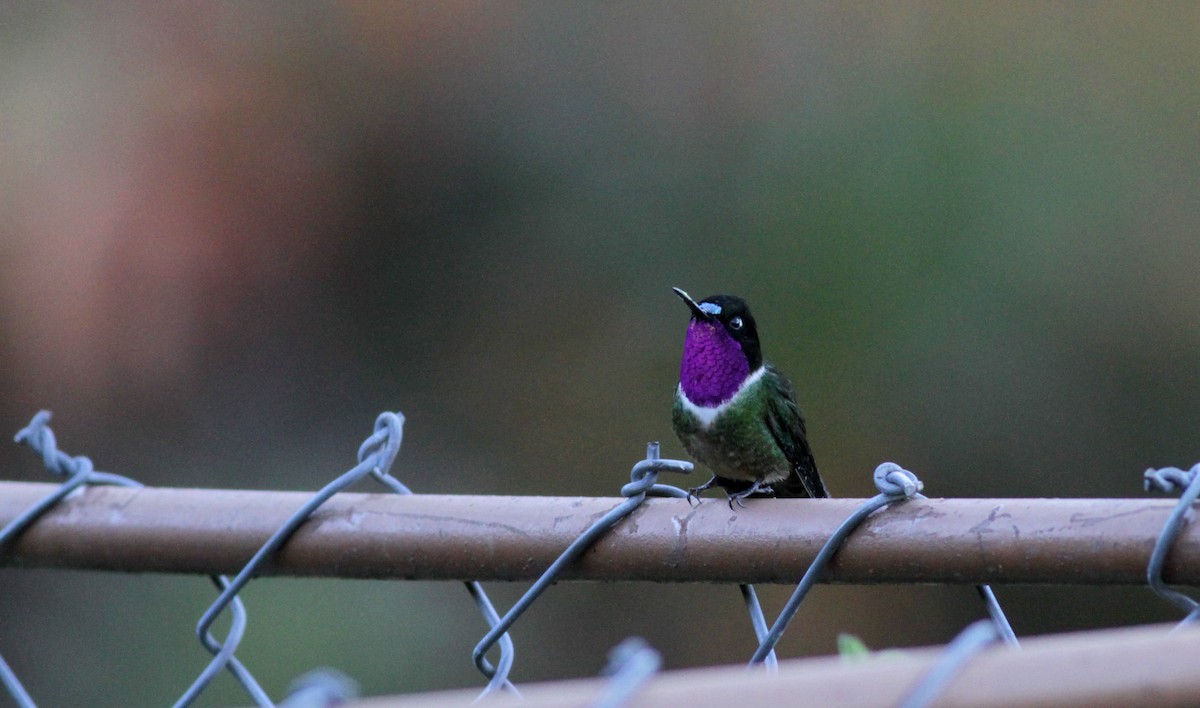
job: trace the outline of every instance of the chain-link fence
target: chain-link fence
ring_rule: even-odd
[[[774,648],[816,582],[946,582],[976,585],[987,619],[969,625],[944,651],[909,677],[901,694],[886,693],[906,706],[931,705],[993,644],[1021,647],[988,581],[1127,583],[1142,575],[1156,592],[1186,613],[1180,627],[1200,617],[1200,604],[1165,581],[1195,583],[1200,541],[1186,532],[1188,512],[1200,491],[1200,467],[1147,471],[1146,488],[1182,495],[1177,504],[1128,500],[927,500],[916,474],[887,462],[873,473],[878,495],[868,500],[774,500],[718,515],[695,508],[684,490],[658,482],[660,473],[690,473],[691,463],[661,458],[653,442],[621,490],[623,501],[533,498],[420,497],[389,473],[402,442],[403,416],[384,412],[358,453],[358,464],[314,494],[148,489],[128,477],[97,471],[89,459],[60,452],[43,410],[15,437],[40,455],[48,472],[65,480],[57,485],[6,483],[0,496],[0,559],[11,565],[208,574],[219,595],[196,625],[196,638],[212,658],[190,686],[182,687],[176,706],[191,705],[220,673],[229,673],[256,705],[274,704],[236,652],[246,632],[247,608],[238,594],[256,577],[269,574],[460,579],[490,629],[471,653],[485,685],[479,696],[522,695],[510,678],[517,657],[509,630],[554,582],[575,578],[675,581],[702,580],[738,583],[759,645],[746,662],[778,672]],[[618,706],[635,699],[659,669],[662,657],[644,642],[632,637],[613,650],[603,683],[588,700],[591,705]],[[356,689],[346,674],[324,671],[304,675],[281,701],[295,705],[322,705],[347,699]],[[751,582],[796,582],[795,590],[776,619],[768,624]],[[505,612],[499,612],[478,581],[536,578],[530,589]],[[18,677],[0,657],[0,678],[19,706],[36,705]],[[395,497],[387,499],[342,493],[349,485],[369,478]],[[213,625],[228,612],[231,627],[223,638],[215,636]],[[1193,688],[1175,683],[1168,688],[1190,700],[1200,700]]]

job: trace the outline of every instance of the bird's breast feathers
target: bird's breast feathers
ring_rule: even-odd
[[[730,398],[715,406],[703,406],[697,405],[690,400],[683,391],[681,386],[677,387],[677,397],[681,403],[684,410],[694,416],[698,421],[701,429],[707,429],[722,413],[738,403],[741,398],[763,377],[766,371],[766,366],[761,366],[746,377],[739,386],[736,392]]]

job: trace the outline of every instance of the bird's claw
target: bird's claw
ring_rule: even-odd
[[[702,501],[700,497],[700,493],[716,485],[718,479],[714,476],[707,482],[699,486],[688,489],[687,494],[687,499],[690,507],[692,504],[692,499],[696,500],[695,506],[699,506]]]
[[[772,494],[774,489],[769,485],[763,484],[761,480],[756,480],[748,489],[728,494],[730,509],[732,510],[735,503],[741,508],[746,508],[742,500],[756,493],[767,494]]]

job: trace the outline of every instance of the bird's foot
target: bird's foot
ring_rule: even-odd
[[[707,482],[702,485],[688,489],[687,495],[687,499],[690,506],[692,505],[692,500],[695,499],[697,507],[702,501],[699,495],[700,493],[717,485],[718,481],[716,475]]]
[[[741,491],[728,494],[729,505],[732,511],[735,503],[741,508],[745,508],[742,500],[756,493],[771,494],[773,490],[770,485],[763,483],[763,480],[758,479],[749,487]]]

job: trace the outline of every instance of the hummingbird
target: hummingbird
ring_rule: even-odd
[[[712,295],[697,303],[684,290],[672,288],[691,310],[672,413],[673,427],[688,454],[710,469],[714,476],[704,484],[689,490],[689,499],[716,485],[726,490],[731,508],[749,496],[801,497],[822,498],[830,496],[817,469],[807,438],[804,418],[796,402],[793,387],[786,377],[770,364],[763,361],[756,324],[745,301],[733,295]]]

